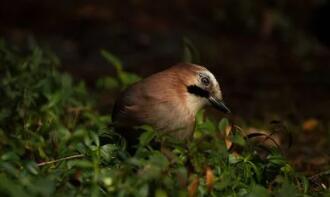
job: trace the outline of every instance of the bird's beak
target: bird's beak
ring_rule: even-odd
[[[226,106],[222,100],[213,96],[211,96],[208,98],[210,102],[212,105],[213,106],[217,109],[225,113],[231,113],[231,112],[227,106]]]

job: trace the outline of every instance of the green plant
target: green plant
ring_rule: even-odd
[[[115,88],[119,89],[123,89],[127,87],[135,82],[140,80],[141,79],[138,75],[131,73],[127,72],[123,69],[123,65],[122,63],[116,56],[105,50],[101,50],[101,54],[107,62],[111,64],[115,69],[116,73],[116,77],[108,77],[100,78],[97,82],[97,86],[101,88],[110,89],[115,89]]]
[[[90,180],[83,183],[96,187],[99,168],[100,156],[105,150],[109,155],[118,147],[100,147],[98,140],[98,135],[110,121],[110,116],[99,115],[95,109],[94,101],[88,94],[83,82],[76,83],[68,74],[57,71],[58,60],[51,54],[44,52],[36,46],[30,49],[26,53],[7,47],[3,41],[0,44],[0,68],[1,72],[0,89],[1,100],[0,107],[0,152],[1,156],[0,163],[1,173],[0,171],[1,180],[0,193],[10,196],[21,196],[28,195],[45,196],[63,193],[74,194],[78,192],[85,193],[87,189],[72,191],[68,186],[71,180],[76,174],[82,172],[81,177],[88,176]],[[56,162],[57,158],[74,157],[81,159],[67,162]],[[80,169],[92,169],[85,173]],[[89,173],[92,173],[94,178],[90,179]]]
[[[197,117],[196,131],[193,140],[185,145],[178,143],[169,143],[171,158],[149,144],[153,139],[158,138],[152,128],[146,126],[141,128],[147,130],[142,134],[136,154],[131,156],[124,150],[123,139],[106,126],[112,121],[109,115],[100,115],[96,109],[96,98],[90,95],[83,82],[77,82],[68,75],[57,70],[58,61],[51,54],[44,52],[39,47],[33,47],[26,54],[10,48],[1,41],[0,46],[0,98],[0,192],[1,196],[176,196],[279,196],[307,196],[311,194],[308,180],[295,172],[293,168],[277,149],[269,149],[266,157],[261,157],[256,148],[229,120],[223,119],[217,124],[205,117],[204,112],[200,112]],[[117,76],[98,82],[100,87],[114,89],[123,88],[139,79],[136,75],[124,71],[119,60],[108,52],[102,51],[103,56],[116,67]],[[100,136],[110,138],[104,144]]]

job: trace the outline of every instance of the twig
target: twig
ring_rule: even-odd
[[[315,175],[308,177],[309,180],[318,187],[320,187],[325,190],[327,189],[327,188],[326,184],[322,181],[321,177],[330,175],[330,170],[326,170],[328,171],[321,172]]]
[[[313,175],[309,177],[307,177],[311,180],[318,178],[323,176],[330,175],[330,170],[326,170],[326,171],[321,172],[317,174]]]
[[[40,167],[41,166],[42,166],[55,163],[62,161],[74,159],[81,158],[85,156],[82,154],[76,154],[78,155],[74,155],[62,158],[55,160],[48,161],[39,163],[36,165]]]

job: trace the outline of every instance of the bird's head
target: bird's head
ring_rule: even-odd
[[[230,113],[230,111],[224,103],[220,86],[218,82],[214,76],[209,70],[204,67],[196,65],[189,64],[189,65],[184,66],[184,70],[187,71],[182,73],[186,76],[183,76],[185,83],[187,94],[187,101],[191,108],[194,108],[196,112],[201,108],[206,105],[211,105],[217,109],[225,113]]]

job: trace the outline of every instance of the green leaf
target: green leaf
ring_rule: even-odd
[[[242,136],[238,134],[234,134],[232,137],[232,141],[233,143],[241,146],[245,146],[246,145],[246,141],[245,140]]]
[[[156,151],[149,157],[149,161],[154,165],[157,166],[162,169],[166,169],[169,165],[169,161],[168,160],[164,155],[157,151]]]
[[[121,73],[123,69],[122,68],[122,63],[116,56],[109,52],[105,50],[101,50],[101,54],[109,63],[113,65],[118,73]]]
[[[268,159],[270,163],[277,165],[281,165],[281,166],[286,164],[287,163],[285,159],[284,160],[283,156],[279,155],[270,155],[266,158]]]
[[[203,109],[202,109],[199,111],[198,112],[196,115],[196,124],[198,125],[203,123],[204,121],[204,114],[205,110]]]
[[[26,167],[28,171],[34,175],[38,175],[39,173],[39,169],[35,162],[29,161],[31,162],[27,162]]]
[[[229,122],[227,118],[222,118],[218,125],[218,127],[219,131],[223,133],[224,135],[226,133],[226,129],[229,125]]]
[[[15,181],[10,179],[3,174],[0,174],[0,194],[5,195],[3,196],[20,197],[27,197],[29,196],[23,188],[23,187],[16,183],[18,182]]]
[[[245,196],[248,197],[269,197],[270,195],[267,189],[259,185],[253,185],[251,191]]]
[[[298,192],[294,186],[290,183],[287,181],[286,180],[278,191],[276,195],[276,196],[281,197],[289,197],[287,196],[293,197],[298,196]]]
[[[116,81],[118,80],[112,77],[105,77],[103,78],[98,79],[96,84],[98,88],[105,89],[110,89],[110,90],[112,89],[119,88],[119,84],[120,85],[118,81]]]
[[[247,163],[249,163],[253,170],[256,176],[258,182],[260,182],[262,178],[261,170],[257,165],[250,161],[247,161]]]
[[[309,186],[309,182],[307,178],[304,176],[302,176],[301,179],[303,187],[303,190],[305,194],[308,193]]]
[[[102,146],[101,145],[100,153],[102,158],[108,162],[117,158],[115,158],[115,153],[118,149],[118,147],[116,145],[112,144],[107,144]]]
[[[167,191],[165,191],[162,189],[158,188],[155,193],[155,197],[167,197],[168,196],[166,192]]]
[[[100,142],[99,137],[96,133],[92,132],[91,135],[92,138],[96,146],[99,147],[100,146]]]
[[[140,145],[142,146],[146,146],[153,140],[155,136],[155,132],[153,130],[149,129],[148,130],[141,134],[139,138]]]
[[[226,189],[226,188],[231,186],[232,182],[230,176],[227,175],[229,175],[229,171],[228,171],[220,177],[222,178],[214,184],[214,188],[218,190],[218,191],[222,191]]]
[[[147,197],[149,193],[149,185],[147,184],[142,185],[140,188],[139,188],[137,192],[137,196],[142,197]]]
[[[183,37],[183,54],[182,61],[186,63],[199,63],[200,61],[200,55],[197,49],[193,44],[191,40],[185,37],[184,39]]]
[[[138,75],[126,72],[122,71],[124,72],[119,73],[119,77],[121,81],[124,86],[125,87],[126,87],[142,79],[138,76]]]
[[[17,156],[16,152],[12,151],[8,152],[4,153],[6,154],[1,155],[1,160],[6,161],[18,161],[20,159],[18,155]]]
[[[0,167],[1,171],[5,172],[9,175],[14,176],[12,177],[17,177],[17,176],[19,172],[14,166],[14,165],[8,162],[1,162],[0,165],[1,169]]]
[[[85,169],[92,169],[93,167],[93,163],[91,161],[87,160],[71,160],[67,162],[67,165],[69,169],[76,167],[78,168]]]
[[[281,169],[281,171],[285,173],[285,174],[289,174],[289,173],[293,172],[293,169],[290,165],[286,163]]]
[[[36,194],[41,194],[36,196],[52,196],[55,190],[55,185],[53,181],[43,177],[42,178],[40,177],[31,184],[33,185],[29,185],[29,190]]]
[[[199,130],[201,130],[205,133],[209,134],[210,135],[214,134],[216,131],[216,127],[214,123],[209,119],[207,119],[201,124],[197,125]]]
[[[242,156],[235,154],[229,154],[228,157],[229,155],[228,159],[230,164],[234,164],[239,162],[243,160]]]

